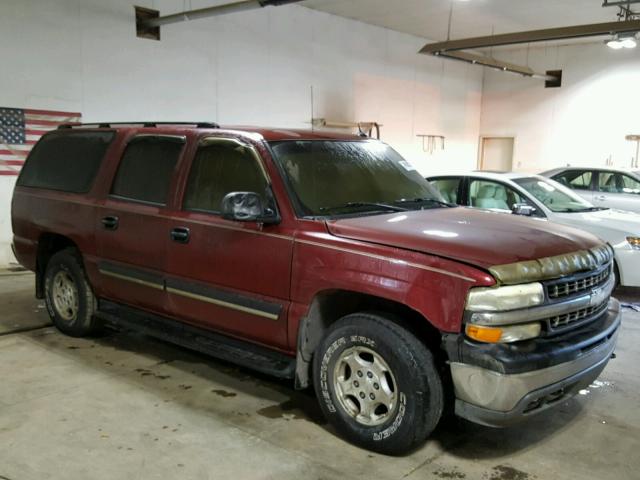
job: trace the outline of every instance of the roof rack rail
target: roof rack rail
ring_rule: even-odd
[[[220,125],[214,122],[196,122],[198,121],[191,122],[179,121],[173,122],[169,121],[157,122],[153,121],[149,122],[139,121],[133,121],[131,122],[101,122],[79,123],[63,123],[56,128],[61,129],[70,129],[78,127],[87,127],[94,126],[97,128],[112,128],[113,126],[132,125],[140,125],[146,128],[154,128],[163,125],[193,125],[197,128],[220,128]]]

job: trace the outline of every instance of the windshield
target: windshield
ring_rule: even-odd
[[[414,168],[389,146],[377,141],[341,141],[303,140],[299,141],[283,141],[270,143],[276,160],[284,171],[304,216],[318,216],[356,214],[365,214],[449,206],[440,195]]]
[[[553,212],[581,212],[595,210],[599,209],[555,181],[544,179],[537,177],[529,177],[527,178],[513,179],[514,182],[518,184]]]

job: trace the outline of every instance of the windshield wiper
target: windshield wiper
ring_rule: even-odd
[[[587,207],[578,209],[576,208],[568,208],[560,210],[557,211],[560,213],[573,213],[590,212],[597,211],[606,210],[607,208],[592,206],[594,207]]]
[[[371,202],[349,202],[344,204],[335,206],[320,207],[318,211],[326,212],[335,210],[356,208],[367,207],[375,207],[378,209],[382,209],[396,212],[407,211],[407,209],[402,207],[397,206],[383,203]]]
[[[404,203],[429,203],[437,205],[444,207],[451,208],[458,205],[446,202],[445,202],[432,198],[417,198],[413,199],[402,199],[396,200],[392,203],[406,204]]]

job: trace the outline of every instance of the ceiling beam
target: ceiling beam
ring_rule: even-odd
[[[631,4],[636,4],[640,3],[640,0],[624,0],[616,1],[604,0],[602,7],[610,7],[621,6],[626,7],[630,5]]]
[[[148,29],[165,25],[203,18],[258,9],[269,6],[280,6],[298,2],[302,0],[241,0],[214,6],[187,11],[155,18],[144,19],[141,23],[142,28]]]
[[[640,20],[621,21],[562,27],[528,31],[478,37],[427,44],[418,52],[424,54],[440,54],[447,52],[460,50],[484,48],[530,43],[561,40],[596,36],[609,35],[620,33],[636,32],[640,31]]]
[[[556,80],[556,77],[545,73],[538,73],[528,67],[515,64],[499,60],[494,58],[473,53],[457,51],[448,51],[446,52],[438,52],[434,55],[450,59],[462,61],[499,70],[518,74],[523,76],[543,79],[547,81],[551,81]]]

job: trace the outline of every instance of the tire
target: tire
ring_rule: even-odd
[[[405,453],[425,440],[439,422],[443,409],[443,386],[431,353],[413,334],[384,316],[368,313],[358,313],[346,316],[331,326],[315,353],[313,369],[314,384],[320,406],[327,420],[346,438],[358,446],[384,454],[395,455]]]
[[[46,266],[44,282],[46,307],[54,325],[62,332],[68,335],[76,337],[83,337],[97,332],[99,326],[97,320],[93,318],[97,303],[96,299],[87,280],[79,253],[75,248],[68,248],[55,253],[50,259]]]

